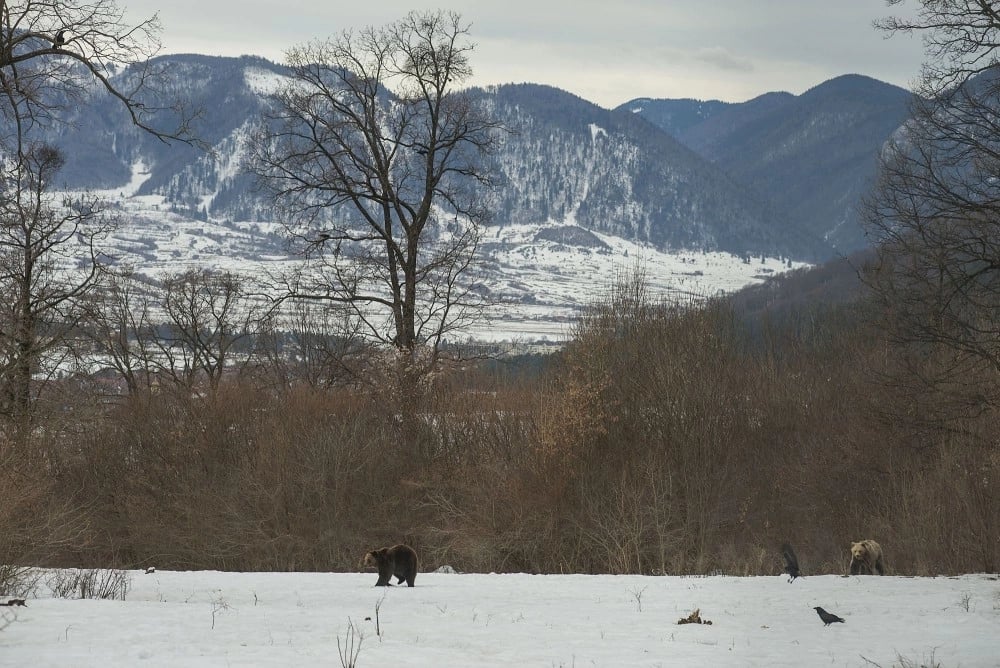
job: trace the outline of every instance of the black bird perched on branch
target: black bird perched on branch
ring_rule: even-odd
[[[782,555],[785,563],[784,572],[790,576],[788,581],[789,583],[793,582],[796,578],[801,577],[801,574],[796,556],[792,548],[789,543],[784,543],[781,547]]]
[[[816,606],[814,608],[826,627],[832,623],[836,622],[845,623],[844,619],[836,615],[826,611],[822,607]]]
[[[54,38],[53,43],[53,47],[59,47],[63,46],[66,42],[65,36],[66,30],[62,29],[57,32]]]

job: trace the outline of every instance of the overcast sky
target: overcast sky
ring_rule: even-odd
[[[798,94],[839,74],[860,73],[907,88],[917,75],[923,57],[919,38],[900,35],[888,39],[872,27],[872,20],[909,9],[887,8],[883,0],[496,0],[469,0],[453,4],[413,0],[146,0],[119,0],[132,22],[160,13],[164,53],[193,53],[236,56],[250,53],[281,62],[287,48],[313,39],[333,36],[345,29],[385,25],[416,9],[454,9],[471,23],[471,38],[477,45],[471,60],[475,75],[470,85],[531,82],[554,85],[607,108],[638,97],[716,99],[741,102],[766,92],[781,90]]]

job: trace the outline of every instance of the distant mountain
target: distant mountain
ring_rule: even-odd
[[[858,219],[857,204],[872,184],[881,145],[907,120],[911,93],[903,89],[861,75],[845,75],[823,83],[798,96],[787,93],[770,93],[749,101],[720,108],[709,103],[687,103],[691,107],[719,109],[700,122],[678,129],[674,137],[719,167],[775,208],[778,220],[787,221],[789,231],[822,237],[839,253],[848,253],[867,245]],[[638,99],[622,105],[619,109],[632,110],[656,124],[661,116],[660,110],[676,106],[673,101],[653,101]],[[658,123],[669,132],[675,125]]]
[[[479,92],[485,103],[493,105],[495,113],[513,132],[496,158],[496,167],[502,178],[497,193],[495,224],[546,222],[574,223],[588,229],[634,241],[649,243],[659,249],[701,249],[814,258],[825,251],[821,243],[807,235],[783,234],[767,204],[699,155],[635,114],[623,111],[609,111],[557,88],[522,83]]]
[[[786,92],[769,92],[740,104],[729,105],[720,114],[707,118],[703,122],[685,129],[677,138],[708,159],[715,161],[725,157],[729,143],[738,143],[743,137],[756,137],[762,127],[766,127],[770,119],[795,100],[795,96]]]
[[[252,179],[243,169],[246,141],[252,126],[267,106],[266,94],[286,76],[287,69],[259,57],[228,58],[194,55],[162,56],[171,76],[160,97],[163,107],[179,102],[201,112],[194,125],[194,134],[208,147],[207,151],[180,143],[165,143],[134,127],[117,101],[97,92],[94,98],[75,108],[68,116],[69,125],[59,127],[53,141],[68,155],[62,175],[67,188],[107,189],[124,186],[131,180],[133,167],[141,163],[146,173],[136,195],[163,195],[173,210],[195,216],[215,215],[230,220],[271,220],[270,205],[254,192]],[[157,127],[172,128],[170,111],[163,112]],[[114,77],[120,83],[130,75],[127,69]]]
[[[789,223],[764,199],[659,128],[630,111],[610,111],[553,87],[525,84],[470,91],[513,131],[493,159],[499,183],[491,224],[544,223],[579,226],[661,249],[721,250],[744,255],[769,255],[811,260],[830,253],[822,240],[790,230]],[[68,127],[57,128],[52,138],[69,156],[63,176],[67,188],[123,188],[138,164],[145,170],[137,195],[163,195],[167,208],[193,218],[244,221],[273,219],[270,203],[254,190],[253,181],[241,167],[248,133],[268,103],[267,94],[288,75],[284,67],[256,57],[230,58],[184,55],[163,57],[174,77],[163,98],[165,106],[176,98],[204,111],[195,133],[212,149],[207,153],[185,145],[167,145],[133,128],[117,104],[103,95],[72,110]]]
[[[714,100],[704,101],[692,99],[667,99],[637,98],[618,108],[639,114],[674,137],[679,137],[693,127],[703,124],[712,117],[734,105],[735,104]]]
[[[492,226],[526,223],[578,227],[666,250],[706,250],[816,261],[864,243],[850,210],[873,174],[875,156],[884,138],[905,119],[906,91],[862,77],[850,76],[827,82],[802,95],[769,94],[746,103],[638,100],[611,111],[556,88],[532,84],[510,85],[468,91],[513,130],[492,160],[500,186],[494,196]],[[246,141],[253,125],[269,103],[268,94],[285,80],[287,69],[264,59],[179,55],[161,57],[173,77],[160,103],[182,100],[204,111],[195,130],[211,151],[166,144],[133,128],[117,103],[99,94],[69,110],[70,125],[54,129],[49,139],[61,147],[69,157],[63,175],[67,188],[125,189],[140,168],[137,195],[161,195],[162,207],[191,218],[221,222],[274,220],[273,210],[243,168]],[[121,81],[130,76],[127,70],[114,75]]]

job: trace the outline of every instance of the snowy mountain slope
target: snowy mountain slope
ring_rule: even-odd
[[[661,250],[674,249],[783,254],[812,259],[825,252],[822,243],[802,235],[776,232],[787,227],[787,221],[779,221],[774,211],[762,200],[663,131],[631,113],[606,110],[558,89],[523,83],[505,86],[483,93],[484,99],[514,133],[496,158],[497,170],[502,176],[498,191],[495,224],[564,222],[641,243],[648,243]]]
[[[742,257],[722,252],[695,251],[664,253],[647,244],[636,244],[611,235],[593,234],[596,243],[570,244],[544,239],[551,226],[526,224],[505,227],[490,231],[483,245],[492,291],[505,302],[489,326],[477,328],[473,335],[478,339],[562,340],[570,336],[573,322],[582,309],[607,293],[619,273],[629,274],[637,267],[645,275],[651,296],[672,300],[696,299],[735,291],[747,285],[759,283],[778,273],[803,264],[772,257]]]

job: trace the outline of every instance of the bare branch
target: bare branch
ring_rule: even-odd
[[[132,26],[125,21],[123,12],[113,0],[22,0],[0,3],[0,86],[9,105],[2,112],[25,124],[58,122],[60,109],[68,102],[83,99],[95,85],[122,104],[135,126],[165,142],[176,141],[198,144],[190,126],[198,112],[186,110],[180,102],[168,103],[175,113],[176,125],[170,128],[156,127],[151,123],[155,113],[168,107],[157,101],[160,86],[166,81],[167,72],[149,62],[160,50],[158,16],[153,17]]]
[[[995,222],[1000,218],[1000,71],[997,66],[997,48],[1000,26],[995,2],[922,1],[916,20],[888,19],[880,24],[887,32],[922,32],[928,56],[910,121],[884,149],[879,182],[863,208],[868,232],[877,249],[877,257],[866,276],[879,305],[886,331],[902,355],[906,373],[889,380],[920,407],[908,421],[938,425],[1000,405],[1000,232]]]

